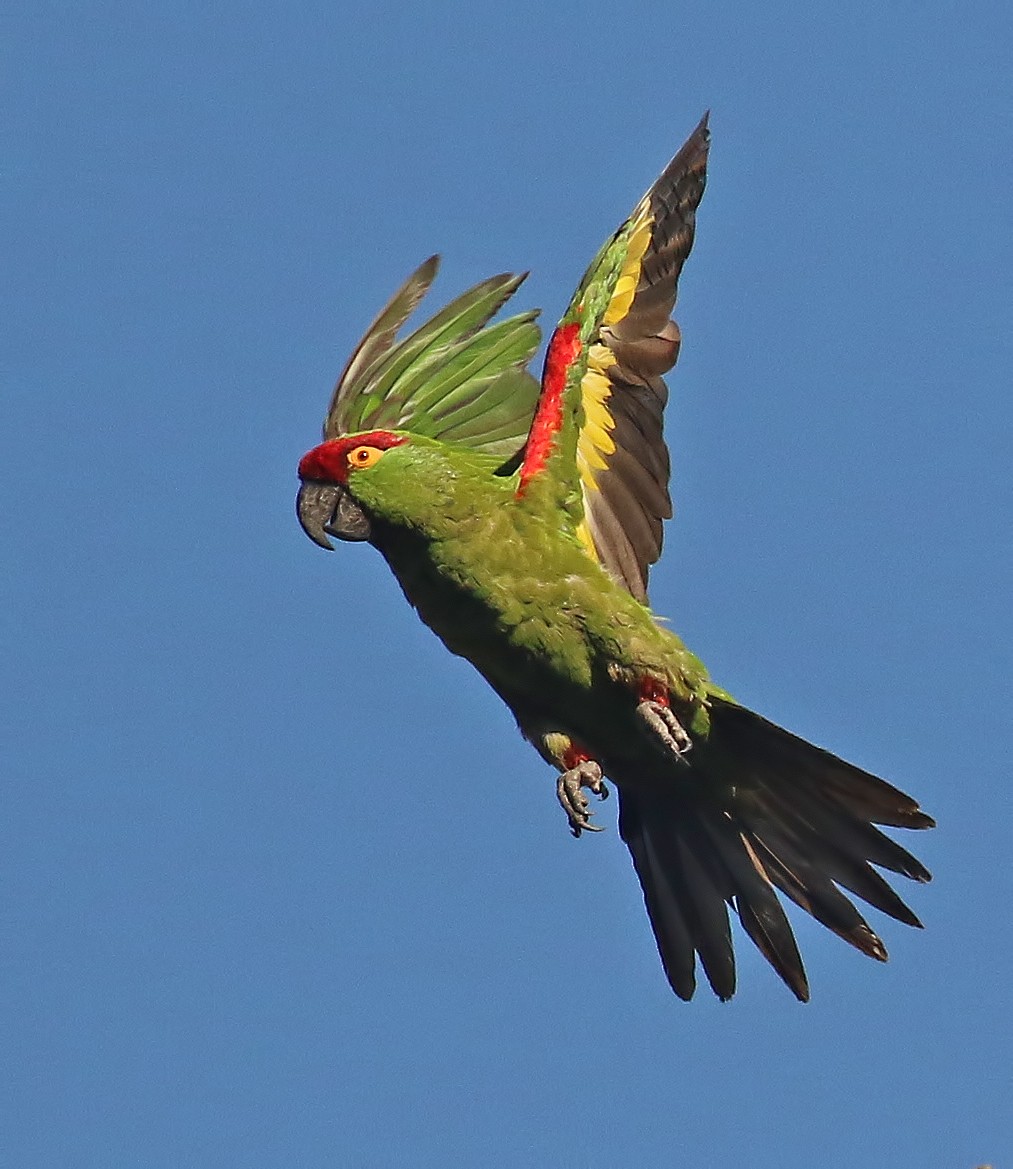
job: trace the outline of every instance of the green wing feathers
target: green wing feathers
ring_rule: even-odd
[[[552,340],[580,338],[564,381],[547,361],[539,408],[522,469],[522,481],[546,475],[548,495],[568,510],[586,550],[637,598],[645,602],[648,568],[660,556],[663,521],[673,514],[668,490],[669,457],[663,436],[662,416],[668,393],[662,375],[676,363],[681,335],[670,315],[675,303],[678,277],[694,241],[695,212],[704,191],[709,136],[706,116],[622,226],[592,262]],[[550,445],[544,431],[551,429],[552,397],[557,392],[563,395],[557,428]],[[549,375],[554,371],[562,384],[554,385]]]
[[[439,265],[439,257],[433,254],[418,268],[398,290],[372,323],[352,354],[334,389],[323,425],[323,437],[325,441],[354,432],[346,423],[369,383],[368,372],[393,348],[397,333],[424,297],[435,278]]]
[[[661,376],[675,363],[679,347],[679,328],[670,320],[679,274],[693,243],[695,211],[703,192],[709,138],[705,117],[629,218],[601,250],[586,273],[551,341],[541,388],[526,369],[541,339],[534,311],[489,324],[525,277],[504,274],[487,279],[458,297],[417,330],[399,340],[397,334],[429,290],[438,270],[438,256],[429,257],[406,281],[368,329],[336,385],[324,425],[324,440],[369,430],[402,430],[462,445],[508,462],[524,448],[519,492],[566,514],[588,553],[637,598],[646,602],[647,569],[660,556],[663,522],[672,512],[668,489],[669,459],[661,424],[668,391]]]
[[[371,325],[337,384],[324,424],[324,440],[368,430],[403,430],[450,442],[459,442],[475,450],[506,459],[518,452],[527,434],[539,392],[538,382],[525,370],[541,339],[534,312],[523,313],[486,328],[525,277],[504,274],[485,280],[451,302],[419,329],[399,341],[396,335],[427,292],[437,272],[438,257],[433,256],[411,275]]]

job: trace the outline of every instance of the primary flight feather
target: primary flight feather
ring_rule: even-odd
[[[574,836],[593,828],[586,791],[605,797],[607,777],[619,788],[619,830],[632,855],[666,976],[676,994],[687,1000],[695,990],[697,959],[718,997],[731,998],[736,980],[728,907],[734,908],[747,935],[799,999],[810,997],[806,975],[778,890],[862,952],[885,961],[886,949],[843,889],[908,925],[921,924],[877,870],[927,882],[928,870],[876,825],[925,829],[933,823],[914,800],[882,780],[802,740],[735,702],[677,637],[656,622],[647,604],[647,572],[661,552],[663,521],[671,515],[668,454],[662,431],[666,373],[677,361],[681,334],[671,318],[681,267],[692,249],[696,211],[704,190],[709,136],[705,118],[589,268],[550,341],[540,385],[526,369],[540,341],[534,312],[489,324],[524,278],[503,274],[466,291],[413,334],[397,336],[437,275],[436,256],[413,273],[368,329],[338,382],[324,423],[324,441],[301,459],[298,516],[307,536],[328,549],[330,538],[370,541],[383,555],[413,607],[450,650],[470,660],[514,713],[521,731],[557,773],[557,795]]]

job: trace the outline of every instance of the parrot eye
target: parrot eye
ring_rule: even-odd
[[[364,445],[355,447],[348,452],[347,461],[350,469],[366,469],[375,466],[385,451],[373,446]]]

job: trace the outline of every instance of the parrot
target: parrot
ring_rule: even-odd
[[[593,259],[547,345],[540,381],[528,371],[541,339],[534,311],[490,324],[527,275],[498,274],[467,290],[406,337],[400,333],[435,279],[440,257],[432,255],[408,279],[371,324],[336,383],[319,443],[298,462],[297,519],[313,543],[333,551],[332,540],[369,542],[383,556],[411,607],[452,653],[468,659],[509,708],[522,734],[556,773],[556,795],[574,837],[595,830],[589,797],[618,792],[618,831],[630,853],[667,981],[683,1001],[695,995],[698,964],[718,999],[729,1000],[737,987],[730,913],[798,1000],[809,1001],[809,981],[780,893],[867,956],[885,962],[888,951],[847,894],[919,929],[920,921],[878,870],[926,883],[930,872],[880,827],[927,829],[935,822],[903,791],[752,712],[710,679],[703,663],[652,613],[647,596],[648,570],[661,553],[664,521],[673,516],[662,414],[669,394],[663,376],[676,364],[682,339],[672,315],[681,271],[693,245],[697,209],[704,191],[710,138],[707,114],[628,217]]]

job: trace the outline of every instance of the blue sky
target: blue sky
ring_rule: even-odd
[[[0,1162],[14,1166],[702,1166],[959,1169],[1013,1158],[1010,898],[1010,510],[1011,24],[1001,3],[698,5],[405,5],[132,5],[99,2],[10,8],[1,26],[5,82],[2,485],[6,566],[0,585],[4,813],[0,825],[0,988],[4,1091]],[[707,107],[712,110],[713,165],[679,305],[684,345],[668,417],[677,511],[652,588],[654,603],[740,700],[916,793],[941,827],[912,841],[937,881],[908,892],[925,932],[877,919],[893,960],[879,967],[796,913],[815,1000],[800,1007],[747,944],[740,944],[740,992],[732,1003],[676,1001],[661,975],[633,873],[616,831],[572,841],[554,799],[552,779],[483,682],[418,624],[372,549],[315,550],[294,522],[295,462],[316,440],[330,385],[362,329],[402,277],[432,250],[445,254],[435,303],[493,271],[532,269],[517,306],[541,305],[551,326],[597,246],[625,215]]]

